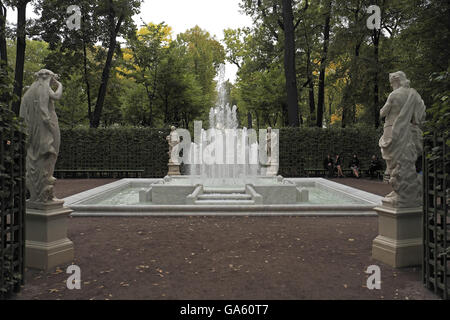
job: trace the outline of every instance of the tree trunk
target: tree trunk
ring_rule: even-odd
[[[297,88],[295,62],[295,40],[292,4],[292,0],[282,0],[283,21],[284,29],[285,46],[284,55],[284,64],[286,83],[286,87],[288,111],[289,126],[295,127],[299,127],[298,93]]]
[[[320,71],[318,87],[318,95],[317,116],[317,120],[316,125],[321,128],[323,125],[324,101],[325,93],[325,81],[326,63],[328,50],[330,30],[331,9],[332,1],[330,0],[327,3],[324,29],[323,31],[324,39],[323,52],[321,61],[320,66]]]
[[[90,83],[88,78],[87,61],[87,53],[86,44],[84,40],[83,41],[83,48],[84,68],[84,81],[86,86],[86,90],[88,106],[88,118],[90,123],[92,123],[92,107],[91,94]]]
[[[7,65],[8,67],[7,47],[6,34],[6,27],[7,9],[0,0],[0,69],[2,72],[2,79],[7,81],[8,70]],[[10,99],[10,93],[8,90],[4,90],[0,97],[0,102],[4,105],[9,107]]]
[[[309,95],[309,103],[310,113],[309,126],[311,127],[315,125],[315,105],[314,86],[314,82],[312,78],[312,74],[309,75],[310,79],[308,86],[309,87],[308,91]]]
[[[147,84],[145,84],[145,87],[147,95],[148,100],[149,112],[147,120],[145,120],[145,123],[150,127],[154,126],[153,125],[153,111],[152,113],[153,105],[153,94],[151,93]],[[144,117],[145,119],[145,116]]]
[[[379,63],[379,42],[381,31],[379,30],[374,29],[373,31],[374,33],[373,37],[374,49],[375,61],[374,82],[374,86],[373,90],[374,98],[374,104],[373,108],[374,116],[374,124],[375,128],[378,128],[380,124],[379,113],[379,87],[378,83]]]
[[[7,10],[5,6],[3,4],[1,0],[0,3],[0,61],[2,69],[4,65],[7,66],[7,51],[6,32],[6,28]]]
[[[18,16],[17,21],[17,44],[16,53],[15,76],[14,87],[13,91],[13,95],[17,97],[12,105],[12,111],[18,115],[19,113],[22,95],[23,86],[24,70],[25,57],[26,43],[26,8],[28,1],[19,1],[17,5]]]
[[[113,56],[116,48],[117,38],[117,34],[119,33],[122,23],[124,19],[123,13],[119,18],[114,30],[110,31],[112,32],[110,40],[106,62],[103,71],[101,84],[99,90],[98,96],[95,107],[93,118],[91,123],[91,127],[96,128],[99,126],[103,107],[104,102],[107,90],[107,87],[109,79]]]
[[[248,112],[247,115],[247,128],[250,129],[252,128],[252,117],[251,112]]]

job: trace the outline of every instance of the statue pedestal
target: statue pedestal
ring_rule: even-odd
[[[266,175],[269,176],[276,176],[278,175],[278,171],[279,167],[278,165],[274,165],[272,164],[267,167]]]
[[[27,201],[26,220],[26,243],[25,256],[26,266],[30,268],[48,271],[56,266],[72,262],[74,255],[74,250],[73,243],[67,237],[67,217],[73,211],[63,206],[64,201],[60,200],[47,203],[38,203]]]
[[[422,265],[423,244],[422,215],[422,207],[408,208],[394,208],[383,202],[382,206],[374,208],[378,214],[379,235],[374,239],[372,249],[372,257],[377,260],[396,268]]]
[[[168,174],[170,176],[177,176],[181,175],[180,169],[180,165],[178,164],[169,163],[168,166],[169,169]]]

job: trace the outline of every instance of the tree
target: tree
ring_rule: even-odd
[[[283,26],[285,42],[284,59],[284,66],[286,81],[287,105],[288,111],[289,125],[295,127],[299,127],[298,106],[298,97],[295,64],[295,48],[294,21],[292,6],[292,0],[282,0],[283,22]]]
[[[108,85],[113,56],[116,48],[117,38],[121,29],[122,25],[128,23],[128,24],[132,23],[131,17],[138,11],[136,11],[140,6],[142,0],[127,1],[123,0],[119,1],[108,0],[104,8],[103,14],[106,18],[109,33],[108,42],[108,51],[101,78],[101,83],[98,94],[91,123],[92,127],[97,128],[99,125]]]
[[[225,61],[225,51],[222,45],[206,31],[197,26],[196,26],[178,35],[177,39],[178,43],[186,48],[186,53],[189,57],[188,62],[201,86],[203,93],[209,102],[209,106],[213,106],[216,99],[215,83],[214,78],[220,65]]]
[[[323,125],[324,101],[325,101],[325,80],[326,66],[328,51],[330,32],[330,27],[332,4],[332,0],[326,0],[324,16],[325,16],[325,21],[323,29],[323,36],[324,40],[323,43],[323,50],[322,57],[320,63],[320,71],[318,89],[317,119],[316,125],[321,128]]]
[[[68,30],[65,23],[67,15],[65,9],[74,2],[69,0],[39,0],[35,10],[41,13],[41,19],[37,22],[36,32],[40,34],[45,41],[49,43],[52,51],[58,49],[61,56],[74,62],[68,66],[60,66],[68,69],[81,67],[84,71],[84,80],[88,106],[88,115],[91,127],[98,127],[100,123],[114,55],[117,50],[117,36],[123,36],[136,31],[132,17],[139,10],[142,0],[127,1],[123,0],[81,0],[76,3],[80,6],[82,19],[80,30]],[[108,49],[102,63],[101,79],[98,88],[97,98],[94,105],[91,96],[92,87],[90,79],[97,70],[90,70],[89,53],[93,52],[96,58],[103,57],[95,47],[100,41],[103,47]]]
[[[276,41],[280,41],[280,29],[284,39],[284,67],[287,104],[288,122],[290,126],[299,126],[302,120],[301,114],[299,118],[297,85],[295,55],[296,50],[295,39],[295,30],[302,20],[301,16],[307,9],[309,4],[308,0],[305,0],[304,7],[300,7],[300,1],[296,2],[292,0],[281,0],[281,16],[280,13],[280,3],[276,0],[243,0],[242,6],[245,12],[254,18],[255,23],[260,22],[266,26]],[[295,22],[294,10],[294,6],[296,10],[297,19]]]
[[[162,52],[165,47],[169,46],[171,39],[171,28],[163,23],[156,25],[149,22],[135,34],[130,35],[127,39],[127,47],[125,51],[125,56],[128,61],[125,71],[128,77],[133,77],[137,83],[143,85],[145,89],[148,102],[148,111],[147,116],[143,120],[143,125],[153,126],[153,108],[156,98],[157,89],[160,64],[162,57]]]

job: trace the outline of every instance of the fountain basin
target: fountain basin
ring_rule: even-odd
[[[229,181],[225,184],[205,181],[201,184],[195,177],[186,177],[182,176],[177,178],[151,179],[123,179],[64,199],[66,206],[73,210],[72,216],[181,216],[200,215],[204,216],[213,215],[250,215],[263,216],[267,215],[338,216],[347,216],[362,215],[377,216],[373,208],[381,203],[382,197],[320,178],[299,178],[263,177],[251,178],[251,181]],[[302,198],[303,190],[308,190],[308,196]],[[157,203],[161,201],[166,203]]]

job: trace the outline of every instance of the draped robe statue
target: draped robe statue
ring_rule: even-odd
[[[423,101],[417,91],[409,87],[409,81],[401,70],[389,75],[390,83],[394,90],[389,96],[387,102],[380,112],[380,117],[385,119],[384,132],[379,142],[383,158],[386,162],[387,168],[386,172],[390,175],[390,183],[394,190],[383,199],[384,203],[396,208],[407,207],[417,207],[422,205],[422,181],[420,176],[416,172],[415,162],[422,151],[423,145],[422,132],[419,126],[421,125],[425,118],[425,106]]]
[[[266,136],[267,152],[268,159],[267,166],[266,175],[271,176],[276,176],[278,173],[279,168],[278,157],[278,137],[276,133],[272,131],[272,127],[268,127]],[[275,147],[274,151],[273,147]]]
[[[178,158],[179,148],[180,138],[176,130],[176,127],[172,126],[170,134],[165,138],[168,142],[169,146],[169,153],[168,151],[169,157],[169,164],[181,165],[180,164]]]
[[[49,70],[43,69],[36,73],[37,79],[26,92],[22,99],[20,109],[20,116],[24,119],[27,129],[28,138],[27,143],[26,174],[26,181],[27,187],[30,192],[30,202],[36,202],[45,203],[54,201],[53,187],[56,180],[53,176],[55,166],[59,152],[60,142],[60,131],[53,101],[61,98],[63,89],[61,83],[57,81],[57,76]],[[58,86],[56,93],[52,90],[51,85]]]

